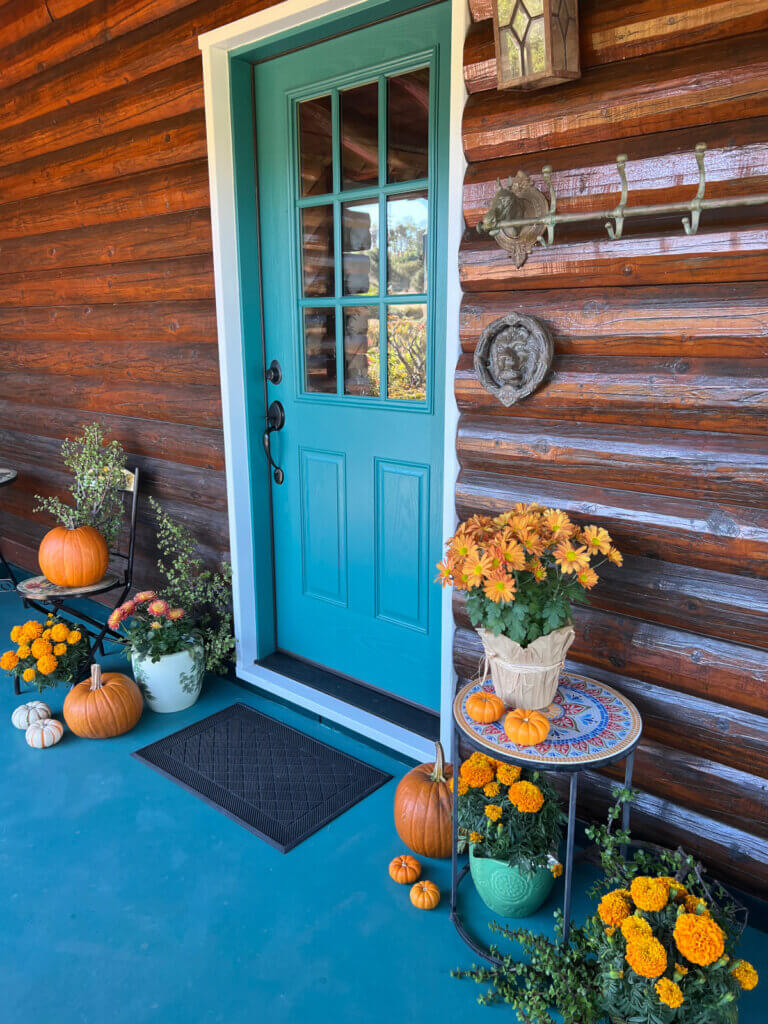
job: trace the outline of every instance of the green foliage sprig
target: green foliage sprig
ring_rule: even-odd
[[[117,439],[107,442],[105,432],[99,423],[84,426],[81,435],[74,439],[66,438],[61,447],[63,461],[75,478],[70,490],[74,505],[67,505],[57,497],[36,496],[37,505],[33,511],[47,511],[69,530],[89,524],[104,536],[109,548],[113,547],[120,533],[124,514],[122,489],[125,481],[125,453]]]

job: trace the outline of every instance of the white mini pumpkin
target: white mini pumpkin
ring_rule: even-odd
[[[27,729],[25,735],[27,744],[32,747],[40,749],[50,747],[59,742],[62,737],[64,729],[62,723],[55,719],[47,718],[32,723]]]
[[[32,701],[19,706],[12,713],[12,723],[14,727],[25,730],[32,724],[37,721],[51,717],[51,709],[47,704],[41,701]]]

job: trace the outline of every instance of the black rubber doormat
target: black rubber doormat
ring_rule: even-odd
[[[253,709],[242,703],[237,703],[132,754],[191,792],[285,853],[390,780],[392,776]]]

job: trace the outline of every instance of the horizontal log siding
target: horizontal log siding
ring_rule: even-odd
[[[541,166],[552,164],[560,210],[593,210],[616,204],[619,192],[614,156],[627,151],[632,204],[690,199],[698,181],[692,146],[707,140],[708,196],[768,191],[768,2],[739,0],[733,4],[680,0],[671,19],[664,0],[581,0],[581,80],[526,95],[498,90],[489,0],[469,0],[473,21],[463,50],[468,97],[463,128],[467,167],[464,191],[465,234],[459,258],[464,293],[455,392],[459,408],[457,514],[496,513],[519,501],[542,501],[608,527],[626,556],[624,569],[607,568],[588,609],[578,610],[570,666],[612,684],[636,702],[646,723],[635,775],[641,792],[635,821],[640,834],[667,843],[683,842],[724,877],[763,893],[768,887],[768,444],[768,225],[764,210],[703,217],[700,235],[685,237],[676,218],[661,219],[642,228],[629,220],[622,240],[610,242],[600,225],[570,227],[551,250],[536,249],[520,271],[490,240],[474,231],[502,178],[524,168],[541,187]],[[471,360],[482,330],[493,320],[513,310],[542,318],[553,332],[556,352],[551,374],[536,395],[506,410],[478,385]],[[455,662],[460,679],[473,678],[480,660],[480,645],[457,594]],[[583,813],[601,813],[622,767],[589,775],[582,796]]]
[[[58,453],[61,440],[96,418],[119,440],[143,473],[144,488],[197,531],[208,558],[228,552],[227,514],[212,265],[208,179],[199,34],[270,5],[260,0],[8,0],[0,6],[0,461],[19,470],[19,480],[0,495],[0,533],[6,555],[30,570],[37,570],[36,548],[50,520],[32,513],[35,493],[66,495],[67,479]],[[137,561],[138,583],[153,582],[155,552],[147,502],[140,510]]]

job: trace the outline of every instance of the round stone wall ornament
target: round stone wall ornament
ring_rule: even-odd
[[[474,354],[474,368],[480,382],[485,389],[507,407],[511,406],[532,394],[541,385],[550,369],[554,354],[554,344],[550,332],[541,321],[523,314],[512,313],[494,321],[486,327],[482,333]]]

